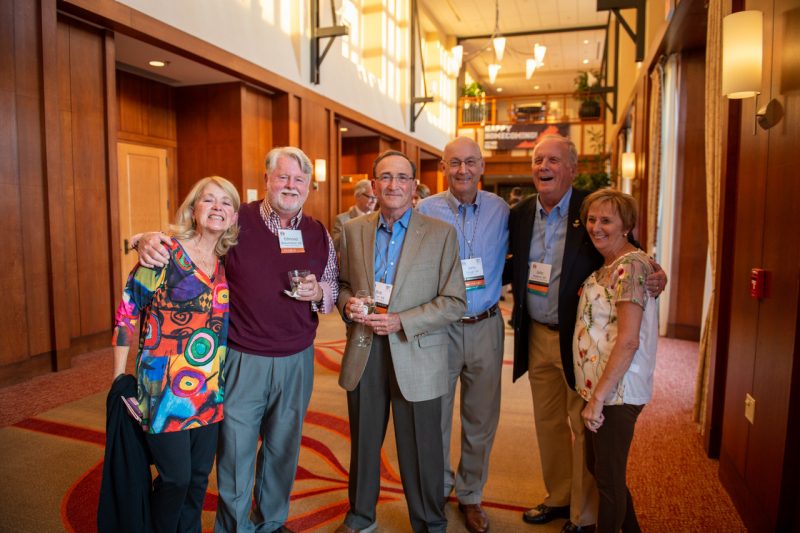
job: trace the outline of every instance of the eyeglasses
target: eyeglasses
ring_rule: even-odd
[[[479,164],[481,160],[480,158],[469,158],[465,160],[453,159],[447,161],[447,165],[448,165],[450,169],[455,170],[459,169],[463,163],[467,168],[473,169],[476,168]]]
[[[376,196],[363,193],[362,193],[359,195],[365,198],[369,201],[373,201],[377,200],[377,198]]]
[[[392,180],[396,180],[399,184],[406,185],[414,181],[414,177],[404,174],[392,175],[388,173],[384,173],[374,178],[382,184],[389,184]]]

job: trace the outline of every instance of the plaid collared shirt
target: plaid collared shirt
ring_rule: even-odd
[[[319,283],[323,290],[323,299],[321,303],[311,302],[312,310],[327,313],[333,308],[338,297],[339,290],[338,281],[338,266],[336,253],[332,239],[327,229],[326,234],[328,242],[328,256],[326,265]],[[276,235],[281,227],[281,223],[279,215],[269,204],[266,197],[260,207],[260,212],[262,219],[269,231]],[[297,229],[303,216],[302,208],[295,216],[290,219],[288,229]],[[328,290],[325,290],[327,285]]]

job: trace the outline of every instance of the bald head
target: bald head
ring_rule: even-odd
[[[472,203],[477,195],[478,183],[484,171],[484,163],[479,146],[473,139],[466,137],[458,137],[445,146],[440,167],[441,171],[448,179],[449,191],[462,203]]]

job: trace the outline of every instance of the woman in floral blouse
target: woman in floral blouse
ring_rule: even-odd
[[[222,372],[226,349],[228,321],[228,288],[221,258],[236,241],[238,233],[237,216],[240,200],[235,187],[223,177],[206,177],[196,184],[178,209],[168,265],[159,268],[135,267],[129,276],[116,317],[116,327],[113,338],[115,379],[124,373],[130,342],[137,326],[140,332],[136,369],[139,397],[125,399],[129,411],[141,422],[151,454],[159,474],[153,484],[151,511],[154,531],[201,531],[201,513],[209,475],[216,451],[218,426],[223,417],[224,382]]]
[[[582,205],[581,218],[594,245],[604,258],[604,265],[587,279],[582,287],[573,343],[574,363],[577,391],[587,402],[582,414],[585,425],[589,431],[586,443],[587,465],[596,479],[600,497],[597,532],[640,532],[631,496],[626,484],[626,466],[636,420],[644,405],[651,399],[658,330],[656,302],[647,292],[644,282],[653,269],[646,254],[629,243],[627,235],[636,224],[636,203],[631,196],[609,189],[603,189],[588,196]]]

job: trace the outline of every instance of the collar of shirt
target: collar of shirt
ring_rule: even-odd
[[[272,233],[277,235],[279,230],[281,229],[281,222],[279,214],[272,208],[266,198],[265,198],[261,205],[260,210],[261,216],[267,227]],[[298,229],[303,213],[301,208],[296,215],[290,219],[289,228],[286,229]]]
[[[412,210],[412,208],[408,208],[404,213],[395,223],[400,223],[404,229],[407,229],[409,222]],[[388,233],[393,233],[389,226],[386,222],[383,214],[381,213],[379,218],[378,229],[385,231]]]
[[[448,188],[446,193],[445,200],[455,215],[460,213],[460,206],[473,206],[475,210],[479,209],[481,202],[481,191],[477,191],[475,200],[471,203],[466,204],[462,204],[452,193]]]
[[[539,213],[541,218],[548,218],[554,214],[558,218],[564,218],[568,216],[569,204],[572,192],[571,186],[561,199],[551,211],[550,214],[546,213],[540,201],[540,199],[537,194],[536,204],[537,212]]]

